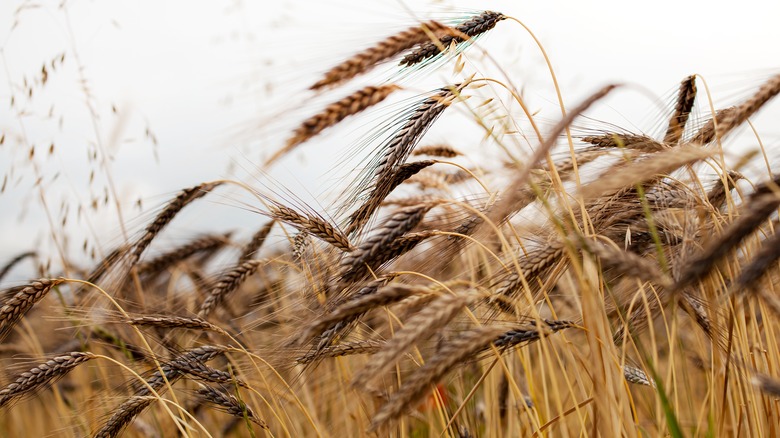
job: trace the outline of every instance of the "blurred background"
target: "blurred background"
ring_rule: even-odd
[[[65,259],[87,264],[141,229],[160,206],[181,189],[206,181],[228,177],[326,211],[352,169],[364,157],[377,123],[397,116],[412,98],[455,78],[451,64],[440,63],[438,71],[399,71],[391,62],[362,81],[402,81],[407,94],[302,146],[271,169],[260,169],[263,159],[278,149],[297,123],[358,86],[354,84],[320,95],[306,90],[327,69],[351,54],[424,19],[457,21],[483,9],[500,11],[521,20],[543,45],[554,68],[566,106],[572,106],[604,84],[614,82],[628,84],[577,122],[582,130],[610,124],[632,132],[658,132],[680,80],[693,73],[701,76],[700,96],[706,96],[705,81],[716,108],[741,100],[780,68],[779,2],[661,1],[639,4],[621,1],[399,1],[227,1],[142,0],[130,2],[108,0],[28,1],[0,1],[0,185],[0,266],[23,251],[36,251],[55,273]],[[511,81],[540,119],[554,124],[561,113],[546,62],[530,33],[507,19],[466,52],[467,71]],[[236,229],[249,236],[264,220],[254,211],[261,205],[235,188],[217,193],[177,220],[165,238],[179,242],[200,229]],[[755,148],[761,140],[775,163],[780,137],[780,102],[773,102],[752,122],[760,136],[742,129],[734,148]],[[445,117],[430,142],[445,141],[447,126],[464,130],[459,148],[480,147],[483,131],[457,115]],[[12,282],[34,275],[33,266],[21,266],[3,281]],[[709,110],[709,103],[700,98],[698,107]],[[517,120],[521,133],[525,124],[519,114]],[[760,174],[763,163],[752,164]]]

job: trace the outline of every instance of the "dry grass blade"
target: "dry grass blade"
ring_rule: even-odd
[[[682,166],[702,160],[711,156],[714,152],[691,146],[684,146],[656,153],[647,158],[633,162],[619,168],[600,178],[595,182],[582,188],[581,194],[586,199],[610,194],[620,189],[642,183],[659,175],[666,174]]]
[[[309,364],[320,359],[355,355],[362,354],[373,354],[381,351],[385,344],[384,342],[372,340],[365,340],[361,341],[346,342],[335,345],[329,346],[320,350],[310,352],[295,359],[296,363],[301,364]]]
[[[406,322],[403,329],[397,332],[393,338],[387,342],[384,348],[372,357],[370,361],[353,379],[353,386],[364,386],[369,380],[382,374],[399,359],[401,355],[415,343],[426,339],[434,334],[456,316],[468,302],[470,298],[460,295],[443,295],[435,300],[429,305]]]
[[[239,257],[239,262],[242,263],[251,259],[262,246],[273,227],[276,221],[270,221],[257,231],[242,249],[241,255]]]
[[[418,64],[441,53],[441,47],[446,48],[451,44],[457,44],[469,40],[490,30],[500,21],[506,18],[503,14],[491,11],[486,11],[456,26],[454,31],[440,37],[438,42],[426,42],[416,49],[407,55],[400,61],[399,65],[404,66],[409,66]]]
[[[286,143],[284,147],[273,155],[266,161],[266,165],[270,165],[277,160],[292,151],[295,147],[317,135],[326,129],[332,127],[348,117],[359,113],[382,102],[392,93],[401,88],[393,84],[380,86],[367,86],[329,105],[321,112],[305,120],[299,127],[295,129],[292,136]]]
[[[696,75],[690,75],[681,82],[677,97],[676,104],[665,135],[662,143],[670,145],[675,145],[680,141],[694,105],[697,92],[695,81],[696,81]]]
[[[264,260],[248,260],[228,271],[221,276],[199,308],[198,313],[198,318],[205,318],[218,306],[223,302],[227,295],[234,291],[250,276],[255,273],[260,266],[266,263]]]
[[[425,364],[404,380],[400,389],[390,396],[389,400],[377,411],[372,420],[370,431],[374,431],[401,415],[405,410],[413,407],[426,393],[435,382],[451,369],[463,361],[481,351],[504,332],[503,328],[492,326],[475,328],[456,337],[442,347],[435,356],[427,360]]]
[[[22,317],[53,288],[64,282],[64,279],[39,279],[25,286],[4,302],[0,310],[0,340],[4,339]]]
[[[183,190],[172,200],[164,208],[146,228],[143,234],[136,242],[133,247],[130,260],[130,265],[135,267],[143,253],[155,237],[165,226],[169,224],[178,213],[186,206],[190,203],[202,197],[221,184],[220,182],[207,182]]]
[[[195,393],[204,401],[213,405],[219,409],[237,418],[245,418],[264,429],[269,427],[263,420],[259,419],[256,415],[244,402],[240,401],[232,395],[209,386],[203,385]]]
[[[375,65],[419,44],[430,42],[430,33],[439,34],[448,27],[434,21],[428,21],[392,36],[357,54],[334,67],[325,74],[323,78],[309,88],[315,90],[341,83],[367,71]]]
[[[95,355],[89,352],[70,352],[70,353],[52,358],[41,364],[34,367],[18,376],[15,380],[0,391],[0,408],[15,400],[28,395],[49,385],[66,374],[79,365],[96,357]]]

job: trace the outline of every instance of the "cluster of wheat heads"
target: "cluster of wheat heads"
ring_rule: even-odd
[[[235,182],[256,197],[259,213],[266,217],[252,237],[242,242],[221,230],[172,248],[155,248],[155,238],[186,208],[234,181],[206,182],[180,191],[140,232],[81,275],[53,275],[2,291],[0,307],[1,354],[10,371],[0,392],[0,425],[10,434],[189,436],[325,436],[398,435],[499,436],[780,435],[779,298],[774,288],[780,245],[775,229],[780,198],[780,180],[771,176],[741,185],[738,169],[727,168],[722,140],[780,92],[780,76],[774,76],[746,100],[700,121],[691,116],[699,98],[696,76],[683,79],[662,136],[609,131],[573,138],[572,121],[616,87],[607,85],[574,108],[563,109],[560,121],[544,133],[525,110],[533,151],[522,158],[519,138],[486,123],[488,102],[473,107],[466,98],[489,82],[507,88],[514,104],[526,110],[519,91],[497,80],[469,76],[420,97],[396,125],[383,125],[386,138],[332,211],[318,211]],[[486,11],[457,23],[424,22],[372,46],[332,68],[310,88],[324,94],[381,63],[398,59],[403,68],[425,69],[448,57],[462,73],[461,50],[509,16]],[[502,164],[486,174],[478,156],[465,157],[449,144],[424,144],[425,132],[452,107],[462,107],[486,132],[487,143],[508,152]],[[266,166],[343,120],[385,100],[401,86],[391,83],[360,88],[301,123]],[[285,235],[287,244],[268,246],[272,235]]]

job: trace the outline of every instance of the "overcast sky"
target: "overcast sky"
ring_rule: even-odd
[[[32,2],[5,0],[0,3],[0,45],[2,49],[0,91],[0,130],[6,138],[0,149],[0,178],[7,178],[6,189],[0,196],[0,265],[17,253],[32,248],[55,258],[56,252],[39,196],[45,196],[51,222],[59,224],[65,217],[72,232],[68,251],[77,258],[86,237],[90,247],[105,249],[121,241],[121,231],[113,205],[79,217],[76,206],[104,196],[108,171],[123,206],[126,229],[139,231],[153,210],[181,188],[224,177],[243,177],[285,138],[281,135],[316,108],[305,89],[326,69],[349,54],[422,19],[464,17],[481,9],[497,10],[522,20],[542,42],[555,68],[566,104],[571,106],[606,82],[622,82],[630,85],[590,114],[630,130],[657,130],[659,116],[682,78],[696,72],[709,83],[715,102],[727,104],[744,97],[780,68],[780,2],[756,1],[526,1],[308,1],[75,0]],[[556,120],[555,93],[538,47],[520,24],[506,21],[478,41],[510,76],[542,118]],[[286,160],[262,184],[272,180],[298,185],[315,196],[337,176],[329,172],[337,158],[332,149],[307,147]],[[180,238],[203,225],[204,217],[221,229],[228,227],[252,229],[261,222],[255,214],[241,210],[238,194],[216,197],[194,217],[178,225]],[[760,132],[768,147],[777,147],[780,133],[776,123],[780,102],[775,102],[761,118]],[[87,156],[96,147],[112,158],[107,164],[90,163]],[[46,85],[34,85],[32,98],[26,86],[41,80],[43,64],[49,65]],[[51,62],[64,52],[66,61],[52,69]],[[418,72],[404,79],[410,84],[423,75]],[[323,144],[336,144],[346,140],[330,137]],[[35,146],[34,167],[29,156],[31,146]],[[37,189],[35,175],[40,176],[42,190]],[[133,207],[142,198],[144,210]]]

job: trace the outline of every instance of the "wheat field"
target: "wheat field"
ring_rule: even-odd
[[[780,93],[780,74],[768,74],[733,106],[714,108],[706,81],[694,74],[680,79],[664,108],[655,135],[592,122],[587,113],[627,86],[609,83],[578,102],[566,102],[557,90],[559,113],[540,116],[526,104],[525,91],[506,76],[483,76],[479,64],[501,64],[480,46],[480,39],[507,26],[533,34],[522,21],[499,12],[484,11],[453,18],[425,19],[367,45],[310,78],[306,92],[328,102],[299,119],[294,117],[280,142],[268,144],[246,178],[215,178],[182,188],[149,214],[119,225],[121,237],[96,252],[94,263],[59,253],[62,267],[51,267],[40,253],[26,251],[0,265],[0,357],[6,371],[0,382],[0,429],[5,436],[508,436],[780,436],[780,299],[774,285],[778,282],[780,182],[758,131],[748,143],[733,133],[749,131],[752,119]],[[363,119],[371,134],[354,146],[347,176],[340,178],[331,198],[310,202],[268,175],[295,154],[308,153],[346,122]],[[178,214],[206,212],[212,199],[255,214],[255,227],[240,234],[217,223],[174,244],[158,237],[177,224]],[[445,122],[454,112],[475,128],[477,148],[459,149],[459,134]],[[10,284],[2,278],[32,260],[40,277]],[[439,80],[442,70],[455,80],[422,90],[419,84]],[[27,150],[23,139],[2,136],[2,143]],[[46,84],[46,64],[29,93]],[[434,129],[450,142],[432,142],[426,133]],[[46,205],[43,185],[31,191]],[[104,204],[111,208],[117,194],[106,192]]]

